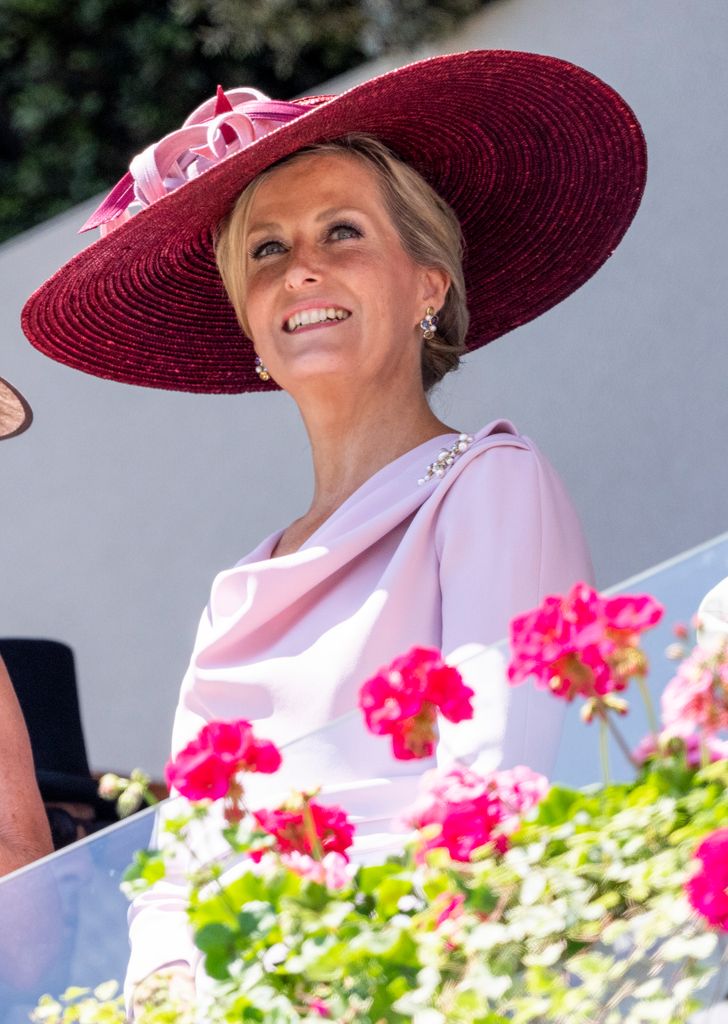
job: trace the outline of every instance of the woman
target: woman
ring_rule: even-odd
[[[206,720],[240,716],[263,721],[260,732],[286,747],[283,772],[250,788],[253,802],[271,801],[283,789],[324,784],[328,798],[344,804],[359,824],[358,855],[381,855],[392,843],[392,820],[413,798],[422,764],[392,763],[383,745],[342,715],[356,705],[357,687],[371,672],[416,643],[441,647],[477,692],[475,721],[441,734],[441,754],[492,769],[500,760],[549,767],[558,737],[557,711],[531,698],[505,720],[505,686],[487,647],[505,635],[510,617],[591,573],[578,522],[559,482],[536,448],[507,421],[494,419],[472,437],[440,421],[428,404],[427,391],[470,350],[549,309],[587,279],[614,249],[637,208],[644,181],[644,142],[633,114],[610,88],[581,69],[549,57],[494,51],[435,58],[391,73],[339,96],[282,104],[240,89],[201,106],[181,129],[140,155],[89,223],[109,235],[77,257],[28,302],[23,327],[35,346],[71,365],[118,380],[195,391],[244,391],[283,387],[296,401],[311,443],[315,493],[308,511],[216,578],[181,693],[172,745],[179,750]],[[170,879],[135,905],[129,982],[140,998],[160,975],[190,987],[198,959],[186,934],[183,892]],[[230,303],[219,288],[215,257]],[[131,217],[132,200],[144,208]]]

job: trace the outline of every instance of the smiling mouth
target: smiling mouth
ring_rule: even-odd
[[[351,314],[346,310],[335,307],[327,307],[318,309],[306,309],[294,314],[285,321],[284,328],[287,332],[291,333],[301,328],[328,322],[334,322],[348,319]]]

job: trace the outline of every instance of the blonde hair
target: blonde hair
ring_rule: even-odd
[[[257,190],[275,168],[307,154],[348,154],[372,167],[376,175],[386,207],[405,251],[420,266],[440,269],[449,275],[450,285],[443,306],[438,312],[437,332],[431,340],[424,339],[422,353],[423,390],[428,391],[451,370],[456,369],[464,350],[469,318],[462,267],[463,240],[459,223],[452,209],[419,174],[374,137],[363,134],[351,134],[344,137],[299,150],[263,171],[243,190],[230,212],[220,225],[215,240],[217,265],[226,290],[243,330],[250,335],[245,316],[245,274],[240,271],[246,264],[247,254],[245,241],[252,202]]]

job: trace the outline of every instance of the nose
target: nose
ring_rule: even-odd
[[[308,286],[318,284],[322,278],[322,270],[314,248],[308,245],[300,244],[290,250],[285,276],[285,285],[288,290],[295,291]]]

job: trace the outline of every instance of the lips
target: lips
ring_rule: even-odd
[[[328,322],[333,322],[345,320],[351,315],[349,311],[337,306],[326,306],[328,307],[309,308],[292,313],[284,322],[284,329],[291,334],[301,328]]]

